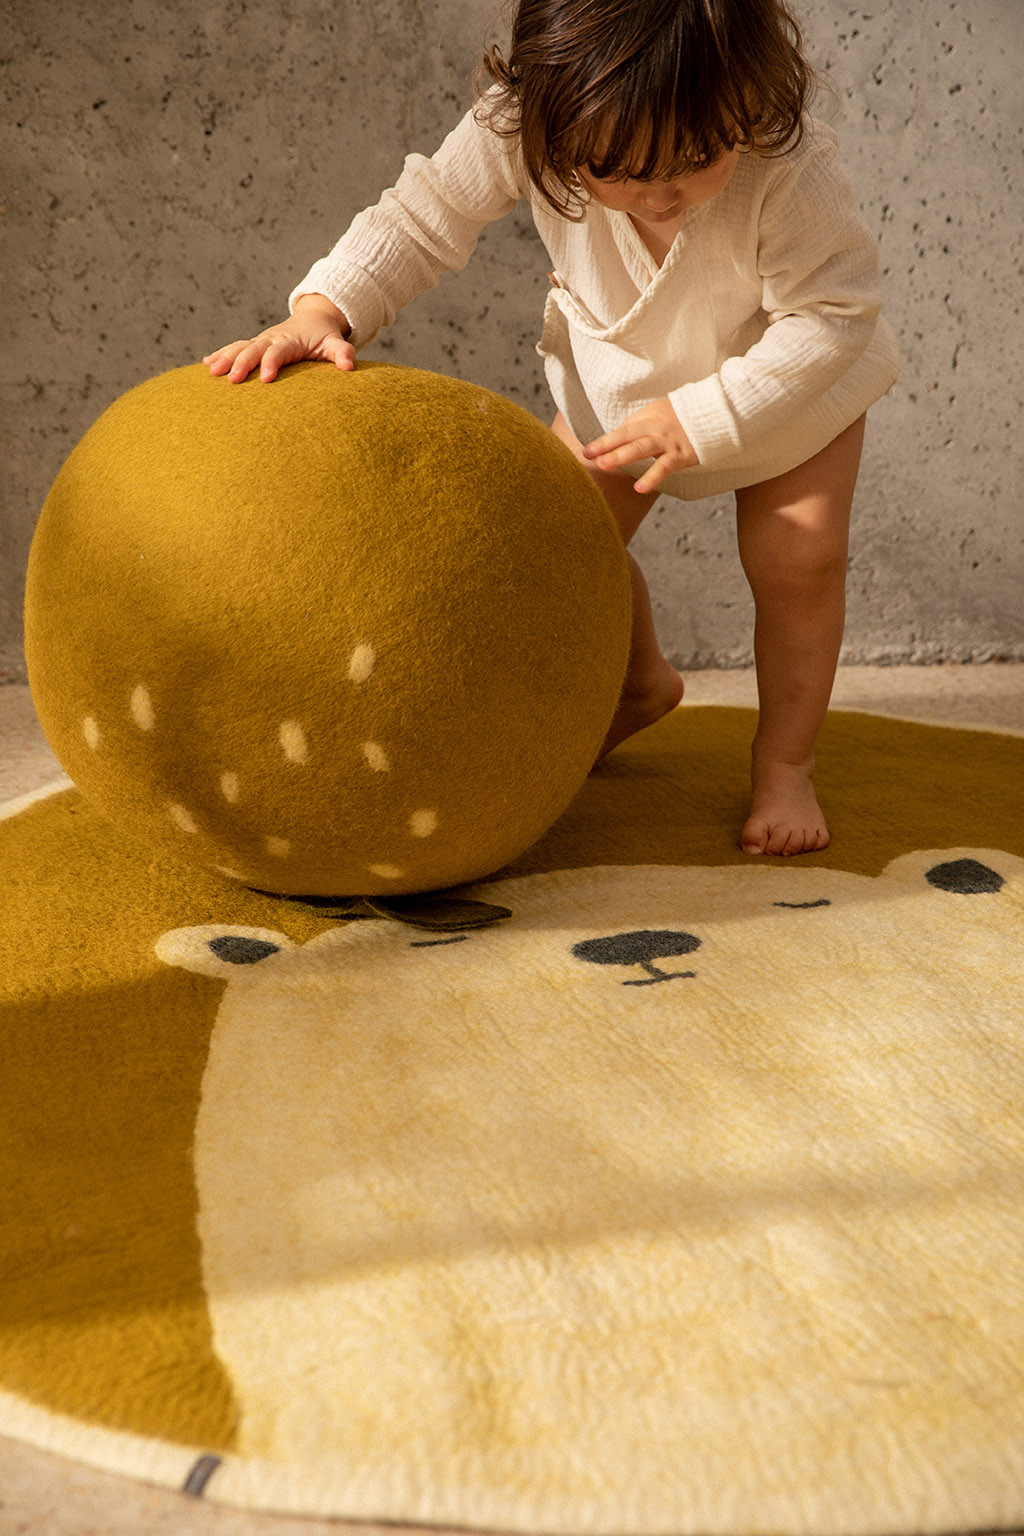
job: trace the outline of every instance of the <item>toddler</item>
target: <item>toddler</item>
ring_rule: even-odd
[[[432,159],[410,154],[400,178],[311,270],[290,296],[290,319],[203,358],[212,373],[239,382],[257,368],[268,383],[284,365],[305,358],[327,359],[343,370],[406,302],[467,262],[483,227],[526,198],[553,266],[539,349],[557,410],[552,429],[587,468],[606,497],[626,545],[661,492],[686,500],[734,491],[739,555],[753,594],[759,715],[751,756],[752,805],[739,839],[748,853],[794,854],[824,848],[830,837],[813,785],[814,745],[828,706],[844,627],[848,529],[867,408],[894,383],[899,366],[893,332],[881,316],[875,245],[856,208],[832,131],[807,115],[809,80],[798,29],[781,0],[520,0],[507,61],[496,47],[484,60],[490,83]],[[634,610],[628,678],[604,751],[679,704],[684,682],[658,648],[645,579],[631,556]]]

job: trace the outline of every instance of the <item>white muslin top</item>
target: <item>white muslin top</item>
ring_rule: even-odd
[[[626,214],[591,201],[578,224],[556,213],[529,181],[516,140],[501,138],[469,112],[431,158],[411,154],[396,185],[353,221],[345,235],[293,290],[291,303],[307,291],[324,294],[347,314],[355,347],[368,343],[404,304],[468,262],[482,229],[526,197],[554,270],[538,347],[555,402],[580,441],[588,442],[655,398],[669,397],[700,462],[671,476],[661,489],[684,500],[759,483],[806,461],[861,415],[898,377],[898,349],[893,331],[881,315],[876,246],[858,211],[832,129],[809,118],[801,144],[781,156],[741,151],[731,180],[710,202],[689,211],[660,268]],[[628,467],[636,477],[646,465]]]

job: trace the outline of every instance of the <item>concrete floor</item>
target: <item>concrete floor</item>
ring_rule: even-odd
[[[230,1510],[80,1466],[14,1441],[0,1438],[0,1536],[153,1536],[337,1536],[347,1528],[344,1522],[298,1519]],[[870,667],[841,669],[833,697],[833,706],[968,726],[1024,732],[1024,664]],[[21,795],[61,777],[61,769],[45,744],[25,686],[0,686],[0,801]],[[687,676],[687,702],[755,705],[757,696],[751,671],[710,671]],[[397,1528],[362,1524],[348,1527],[364,1536],[380,1536]]]

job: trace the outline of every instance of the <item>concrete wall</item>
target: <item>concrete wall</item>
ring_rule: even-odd
[[[502,34],[491,0],[82,0],[4,0],[0,49],[5,96],[3,164],[2,503],[0,510],[0,676],[19,673],[20,594],[34,517],[63,458],[104,406],[134,383],[280,318],[290,285],[399,171],[406,150],[430,151],[471,101],[474,64],[485,40]],[[940,661],[1024,656],[1019,211],[1024,194],[1018,0],[890,0],[884,4],[807,0],[799,7],[813,59],[835,84],[831,114],[885,267],[888,311],[903,339],[906,370],[894,394],[873,410],[856,510],[847,660]],[[502,391],[549,420],[552,410],[534,351],[548,262],[522,212],[487,231],[469,269],[412,305],[367,355],[458,374]],[[749,659],[750,604],[735,555],[731,497],[703,503],[660,502],[634,545],[651,581],[663,644],[679,665],[735,665]]]

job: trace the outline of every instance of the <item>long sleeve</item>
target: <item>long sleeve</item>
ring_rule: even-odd
[[[726,464],[788,424],[804,408],[817,400],[857,362],[873,337],[881,304],[876,247],[858,212],[850,184],[839,160],[835,135],[818,127],[813,148],[788,165],[785,158],[766,188],[757,231],[757,267],[762,287],[762,307],[769,323],[762,336],[741,355],[726,358],[715,374],[672,390],[668,396],[698,454],[701,466],[712,468]]]
[[[439,282],[442,273],[461,270],[469,260],[485,225],[508,214],[524,192],[512,143],[476,121],[471,110],[458,124],[431,159],[411,153],[395,186],[385,191],[378,203],[358,215],[327,257],[317,262],[290,295],[290,307],[302,293],[321,292],[345,312],[351,326],[351,339],[356,346],[364,345],[393,320],[398,309]]]

